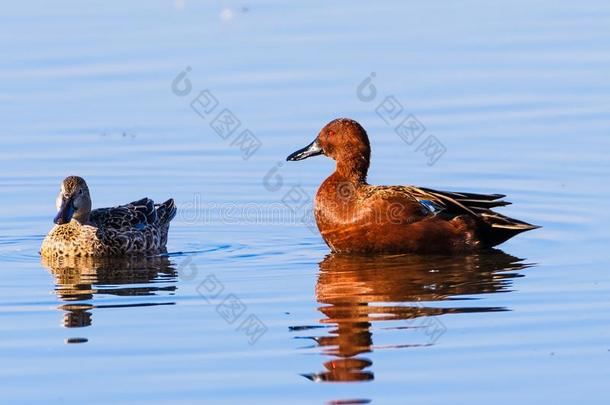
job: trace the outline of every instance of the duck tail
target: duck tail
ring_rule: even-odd
[[[500,244],[520,233],[541,227],[502,215],[492,210],[492,208],[503,207],[512,203],[501,199],[506,196],[502,194],[484,194],[440,191],[424,188],[412,188],[418,200],[426,199],[439,204],[441,208],[440,215],[448,215],[453,216],[466,214],[471,216],[478,223],[477,230],[478,236],[484,247],[492,247]]]
[[[162,226],[168,226],[171,221],[175,216],[177,212],[177,208],[173,199],[168,199],[168,200],[156,206],[158,216],[159,220],[159,224]]]
[[[480,214],[481,219],[485,222],[486,226],[480,228],[480,239],[486,247],[492,247],[500,244],[520,233],[539,228],[541,226],[534,225],[512,218],[503,215],[490,210],[487,211]]]
[[[161,235],[161,246],[165,246],[167,243],[170,221],[175,217],[177,210],[175,203],[173,199],[168,200],[156,206],[158,216]]]

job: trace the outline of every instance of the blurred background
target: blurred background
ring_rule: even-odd
[[[609,345],[608,209],[610,76],[610,4],[602,1],[425,2],[363,2],[197,1],[7,2],[0,17],[0,297],[0,398],[7,401],[84,402],[251,402],[418,403],[548,401],[606,403]],[[361,260],[331,256],[308,215],[318,185],[333,171],[333,161],[321,157],[297,163],[283,161],[289,153],[308,144],[328,121],[338,117],[356,118],[367,130],[372,142],[371,184],[411,184],[449,190],[507,194],[513,204],[501,212],[544,227],[502,244],[502,251],[456,259],[411,257]],[[173,196],[180,208],[169,235],[169,257],[134,263],[43,263],[37,252],[51,225],[61,178],[74,174],[87,179],[95,207],[112,206],[146,196],[161,201]],[[218,308],[226,297],[236,297],[245,309],[237,319],[227,319]],[[252,314],[261,324],[258,335],[242,324]],[[210,280],[224,288],[211,297]]]

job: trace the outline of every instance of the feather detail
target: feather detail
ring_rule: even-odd
[[[165,248],[170,222],[176,215],[176,208],[173,199],[157,205],[150,198],[144,198],[127,204],[110,208],[97,209],[92,211],[86,224],[81,224],[73,219],[69,224],[55,226],[44,240],[41,249],[41,255],[48,256],[115,256],[145,254],[159,252]]]

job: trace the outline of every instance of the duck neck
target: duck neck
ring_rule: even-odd
[[[78,221],[82,225],[86,225],[89,221],[89,215],[91,215],[91,208],[92,204],[91,199],[88,192],[80,202],[78,208],[74,213],[72,217]]]
[[[366,183],[366,181],[369,165],[369,161],[362,156],[356,158],[350,159],[341,160],[337,161],[336,168],[336,173],[347,180],[356,183]]]
[[[86,225],[89,221],[90,211],[85,212],[79,213],[78,212],[73,215],[73,219],[80,223],[82,225]]]
[[[89,221],[92,205],[90,198],[86,198],[81,204],[78,209],[74,213],[72,217],[82,225],[86,225]]]

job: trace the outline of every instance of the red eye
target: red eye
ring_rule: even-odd
[[[329,130],[328,132],[328,136],[333,136],[336,134],[334,132]]]

